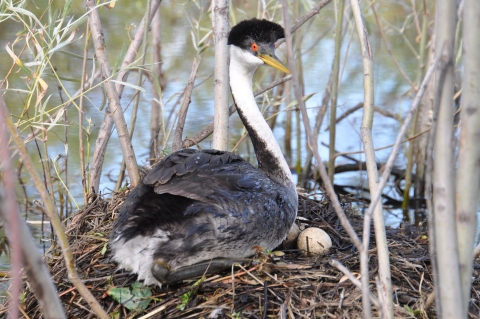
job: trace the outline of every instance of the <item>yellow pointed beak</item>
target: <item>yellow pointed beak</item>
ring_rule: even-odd
[[[266,64],[271,66],[285,73],[290,74],[290,72],[288,68],[274,55],[262,54],[260,53],[256,56],[259,58]]]

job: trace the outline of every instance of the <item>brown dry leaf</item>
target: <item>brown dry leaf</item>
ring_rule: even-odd
[[[251,249],[257,251],[255,252],[259,253],[263,252],[263,248],[262,247],[258,245],[255,245],[251,247]]]
[[[41,90],[37,97],[36,101],[36,105],[38,105],[43,98],[47,92],[48,88],[48,85],[40,76],[36,77],[40,88],[41,88]],[[64,113],[63,112],[59,112],[60,115]],[[58,116],[57,117],[58,119]]]
[[[113,9],[114,8],[117,1],[115,0],[116,1],[112,1],[108,4],[107,5],[106,7],[109,9]]]
[[[348,276],[344,275],[344,277],[343,275],[339,281],[339,283],[341,283],[347,280],[348,280]],[[361,277],[361,274],[359,273],[353,272],[352,274],[358,279],[362,278]]]

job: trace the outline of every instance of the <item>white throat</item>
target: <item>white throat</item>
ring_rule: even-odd
[[[253,93],[252,84],[252,79],[254,74],[258,67],[264,64],[264,62],[250,53],[230,44],[230,65],[229,69],[230,75],[230,84],[233,97],[240,117],[248,132],[253,144],[259,165],[259,169],[263,171],[271,177],[282,182],[293,182],[290,170],[285,160],[282,152],[271,130],[257,106]]]

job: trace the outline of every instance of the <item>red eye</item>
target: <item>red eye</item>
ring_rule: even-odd
[[[256,43],[252,43],[251,45],[251,49],[254,51],[257,51],[258,49],[258,47]]]

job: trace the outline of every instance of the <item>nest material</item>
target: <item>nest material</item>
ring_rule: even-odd
[[[297,250],[285,250],[283,257],[273,253],[263,253],[257,256],[255,265],[236,267],[232,271],[206,277],[199,284],[194,281],[163,288],[151,287],[152,294],[148,308],[140,313],[132,312],[109,296],[108,290],[114,287],[129,287],[136,282],[136,276],[117,268],[111,260],[107,242],[113,224],[127,193],[120,193],[107,200],[100,197],[92,197],[89,204],[74,216],[67,227],[67,232],[75,259],[78,273],[90,290],[112,317],[119,318],[315,318],[362,318],[361,292],[338,270],[328,264],[329,257],[337,259],[356,275],[360,273],[359,253],[351,242],[327,199],[314,200],[305,196],[300,196],[297,222],[307,226],[316,226],[326,231],[332,238],[333,246],[327,256],[306,256]],[[425,307],[428,296],[432,296],[433,284],[426,237],[412,229],[387,229],[396,317],[435,318],[434,307]],[[47,262],[65,309],[68,318],[91,318],[95,317],[74,287],[68,280],[63,258],[60,249],[53,247],[47,257]],[[375,237],[371,235],[370,266],[371,289],[376,295],[375,278],[378,274],[378,262],[376,254]],[[33,294],[28,291],[24,309],[30,318],[41,318],[41,312]],[[345,200],[344,208],[358,234],[362,234],[363,220]],[[472,289],[473,298],[478,299],[479,281],[479,263],[474,266],[475,279]],[[472,301],[470,317],[477,317],[480,308]],[[378,316],[378,310],[373,307],[373,313]]]

